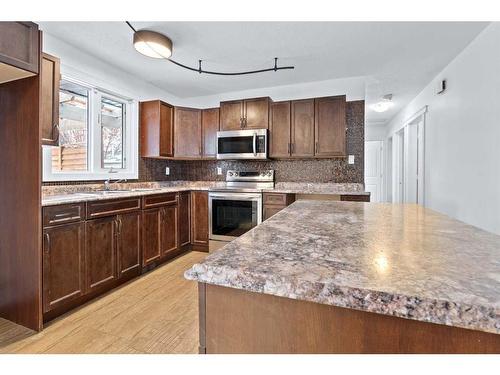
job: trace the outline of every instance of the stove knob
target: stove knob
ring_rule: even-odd
[[[233,172],[228,172],[229,177],[230,176],[233,176]]]

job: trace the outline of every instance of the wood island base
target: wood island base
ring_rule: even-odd
[[[200,353],[359,353],[421,353],[500,353],[500,335],[401,318],[280,297],[202,283],[198,283],[199,289],[200,325]]]

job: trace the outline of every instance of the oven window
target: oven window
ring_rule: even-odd
[[[237,137],[224,137],[218,139],[218,154],[234,154],[249,153],[253,153],[253,136],[239,136]]]
[[[257,209],[258,203],[254,201],[226,200],[214,199],[212,201],[212,233],[215,235],[237,237],[245,233],[257,225]]]

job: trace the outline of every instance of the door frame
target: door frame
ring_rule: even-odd
[[[393,141],[392,152],[392,167],[393,172],[392,181],[392,203],[405,203],[407,180],[408,146],[409,126],[417,126],[417,184],[417,203],[426,207],[425,194],[425,133],[426,115],[428,111],[428,106],[426,105],[403,122],[401,127],[397,128],[393,133],[391,137]]]

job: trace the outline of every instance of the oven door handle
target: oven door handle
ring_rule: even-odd
[[[257,156],[257,134],[255,131],[253,134],[253,152],[254,156]]]
[[[261,194],[249,193],[212,193],[212,192],[208,194],[210,198],[214,198],[226,200],[255,200],[257,201],[262,199],[262,195]]]

